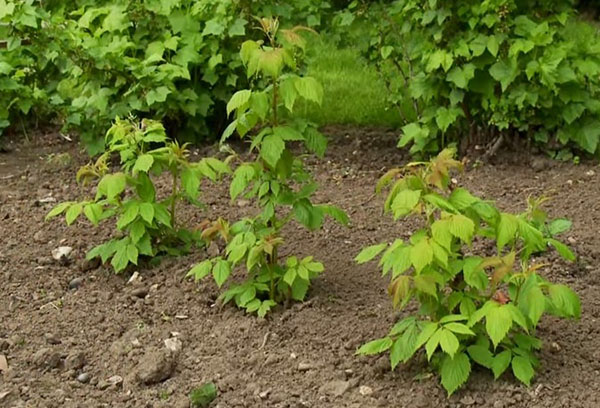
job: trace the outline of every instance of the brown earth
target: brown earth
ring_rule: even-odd
[[[60,219],[44,223],[44,217],[54,203],[44,203],[48,197],[61,201],[77,198],[81,191],[73,179],[76,168],[87,160],[74,145],[49,134],[29,146],[12,145],[13,152],[0,154],[0,353],[7,358],[8,370],[0,373],[0,407],[187,407],[190,390],[212,380],[220,392],[212,407],[509,407],[600,407],[600,321],[599,279],[600,169],[594,163],[575,165],[507,153],[494,164],[471,168],[458,177],[459,182],[484,198],[494,198],[503,210],[524,210],[526,196],[552,193],[554,198],[549,207],[551,215],[572,218],[574,225],[567,237],[580,258],[577,264],[567,264],[550,255],[544,259],[552,264],[545,273],[550,279],[571,285],[582,297],[583,316],[580,322],[544,318],[538,331],[545,343],[541,356],[542,366],[530,389],[520,384],[508,373],[495,383],[491,374],[475,369],[467,386],[448,399],[435,376],[430,376],[422,360],[390,371],[387,357],[358,357],[353,354],[360,344],[385,334],[398,316],[392,309],[386,293],[386,282],[374,264],[357,266],[352,259],[363,246],[409,235],[412,226],[381,215],[382,201],[372,196],[374,183],[385,170],[406,160],[394,147],[395,136],[391,133],[335,128],[326,160],[310,162],[322,187],[316,201],[336,203],[348,212],[353,221],[349,229],[328,222],[323,230],[313,234],[291,227],[287,232],[287,250],[314,256],[325,264],[326,272],[315,281],[306,303],[275,311],[263,321],[229,306],[214,305],[218,292],[210,280],[197,285],[183,278],[190,266],[206,255],[202,251],[177,259],[167,259],[152,269],[140,270],[141,283],[127,284],[130,275],[116,276],[103,267],[90,270],[81,261],[86,251],[110,235],[110,224],[94,230],[83,220],[68,229]],[[206,212],[186,210],[182,217],[192,224],[221,214],[233,220],[255,209],[229,202],[226,182],[218,186],[205,187]],[[63,266],[52,259],[51,250],[62,245],[74,247],[73,262]],[[164,340],[178,338],[183,349],[175,356],[164,354]],[[138,385],[141,378],[152,385]]]

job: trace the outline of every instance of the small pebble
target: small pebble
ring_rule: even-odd
[[[133,290],[131,293],[132,296],[140,298],[144,298],[147,296],[149,291],[147,287],[141,287]]]
[[[77,376],[77,381],[81,383],[88,383],[90,379],[90,375],[87,373],[82,373]]]
[[[298,368],[299,371],[304,372],[313,369],[314,367],[312,364],[308,363],[299,363]]]
[[[69,289],[72,290],[78,289],[82,284],[83,282],[83,278],[79,277],[72,279],[69,283]]]
[[[368,396],[373,394],[373,390],[371,387],[367,386],[360,386],[359,389],[359,393],[364,396]]]

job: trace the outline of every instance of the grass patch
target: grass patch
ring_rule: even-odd
[[[401,120],[396,109],[387,102],[387,91],[385,85],[374,68],[368,65],[360,55],[358,49],[348,48],[339,49],[330,42],[319,39],[308,47],[310,53],[308,60],[308,74],[314,77],[321,82],[324,88],[323,106],[305,105],[300,107],[307,118],[321,125],[332,124],[347,124],[365,126],[397,127],[401,125]]]

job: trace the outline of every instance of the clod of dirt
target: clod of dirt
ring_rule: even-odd
[[[0,351],[4,351],[9,349],[10,345],[9,341],[5,339],[1,339],[3,340],[0,340]]]
[[[133,371],[134,378],[141,384],[150,385],[158,383],[170,378],[174,371],[175,367],[175,360],[172,354],[166,351],[151,350],[153,351],[146,352]]]
[[[131,296],[139,298],[144,298],[148,295],[149,291],[150,290],[146,287],[137,287],[130,292]]]
[[[302,372],[308,371],[315,368],[315,367],[313,364],[304,362],[302,362],[298,364],[298,370]]]
[[[465,404],[463,405],[470,406],[476,404],[476,402],[474,398],[472,397],[467,395],[460,400],[460,403]]]
[[[8,370],[8,364],[6,356],[2,355],[0,355],[0,372],[7,372]]]
[[[83,283],[83,281],[84,281],[82,277],[78,277],[73,279],[69,282],[69,289],[72,290],[78,289]]]
[[[319,394],[332,396],[337,397],[341,396],[348,391],[351,385],[349,381],[335,380],[334,381],[330,381],[322,385],[319,389]]]
[[[117,340],[110,346],[109,351],[112,356],[118,359],[124,356],[128,353],[135,347],[139,347],[141,344],[138,339],[142,334],[139,329],[135,328],[130,330],[125,333]]]
[[[359,393],[364,396],[369,396],[373,394],[373,390],[371,387],[367,386],[360,386],[359,389]]]
[[[48,344],[52,345],[56,345],[61,343],[61,341],[58,337],[53,334],[49,333],[46,333],[44,336],[45,339]]]
[[[168,351],[174,355],[176,355],[180,352],[182,348],[182,344],[181,340],[175,337],[176,338],[171,338],[164,340],[165,347],[166,347]]]
[[[79,270],[82,272],[87,272],[96,269],[101,265],[101,261],[100,258],[95,258],[91,259],[82,259],[79,263]]]
[[[115,389],[119,387],[119,386],[123,384],[123,379],[121,376],[115,375],[107,379],[108,380],[100,381],[97,386],[99,390],[103,390],[110,389],[108,388]]]
[[[65,362],[65,368],[69,370],[77,370],[82,368],[85,364],[85,357],[84,353],[79,351],[74,351],[76,352],[72,352],[66,357]]]
[[[44,233],[42,230],[38,230],[33,236],[33,238],[34,242],[38,243],[42,243],[45,241],[44,237]]]
[[[61,359],[60,354],[48,348],[42,348],[35,353],[32,358],[31,362],[39,368],[58,368],[61,363]]]
[[[62,265],[67,265],[71,262],[69,257],[73,250],[73,248],[71,247],[65,246],[61,246],[52,250],[52,257]]]

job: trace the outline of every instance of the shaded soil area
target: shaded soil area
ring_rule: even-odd
[[[548,206],[551,216],[565,216],[573,220],[573,229],[566,237],[580,258],[577,264],[564,263],[551,253],[543,260],[551,264],[543,273],[552,280],[571,285],[582,297],[583,316],[580,322],[543,318],[538,332],[545,342],[540,357],[542,366],[529,389],[507,374],[494,383],[491,373],[475,369],[467,386],[449,398],[421,359],[390,372],[388,357],[356,357],[355,351],[362,343],[384,335],[400,315],[392,309],[386,291],[387,279],[382,278],[376,264],[356,265],[352,260],[363,246],[409,236],[414,226],[382,215],[382,200],[372,194],[375,182],[388,169],[407,161],[395,147],[395,135],[379,131],[337,128],[328,130],[332,143],[324,160],[309,162],[321,186],[316,202],[333,202],[347,211],[353,221],[348,228],[328,222],[320,232],[309,233],[293,225],[287,230],[285,251],[314,256],[325,264],[326,270],[314,283],[306,303],[278,309],[262,320],[231,307],[215,304],[218,292],[212,280],[196,284],[183,277],[192,265],[207,256],[202,250],[185,257],[166,259],[156,267],[139,270],[141,281],[128,283],[130,273],[117,276],[105,267],[92,268],[83,261],[85,252],[111,235],[111,224],[93,228],[82,219],[68,229],[62,219],[44,223],[44,216],[56,202],[75,199],[85,192],[75,184],[75,170],[88,159],[77,151],[77,146],[50,134],[28,146],[12,146],[13,152],[0,154],[0,354],[7,357],[8,370],[0,373],[0,407],[188,407],[188,392],[206,382],[215,382],[219,394],[212,407],[477,407],[600,407],[600,266],[600,169],[594,163],[575,165],[507,153],[493,164],[472,167],[456,178],[480,197],[495,199],[503,210],[523,211],[528,195],[551,194],[554,198]],[[205,211],[182,209],[184,219],[192,226],[220,215],[232,220],[257,211],[252,206],[230,201],[226,181],[217,186],[204,186]],[[64,265],[53,260],[51,251],[60,246],[72,246],[71,263]],[[181,350],[173,357],[164,353],[165,340]],[[200,154],[216,150],[208,146]]]

